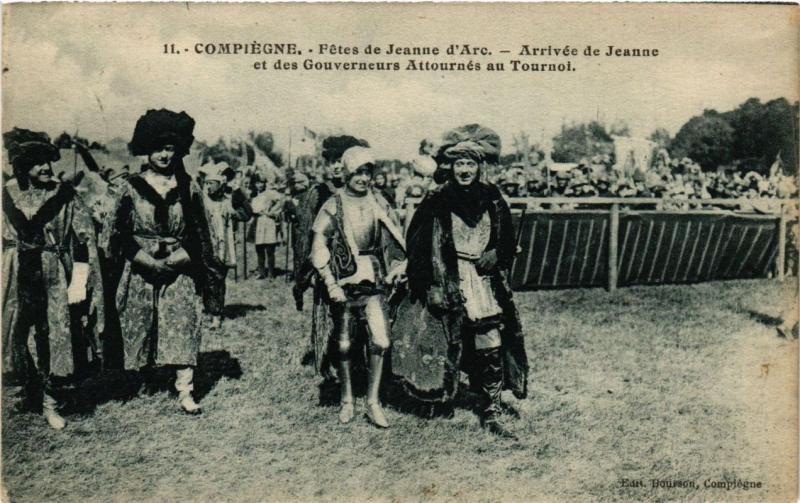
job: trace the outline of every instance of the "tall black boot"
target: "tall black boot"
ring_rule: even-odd
[[[502,426],[498,420],[501,413],[501,395],[503,384],[503,370],[501,348],[490,348],[475,351],[477,372],[480,376],[479,382],[481,399],[480,405],[481,425],[495,435],[506,438],[516,439],[515,435]]]

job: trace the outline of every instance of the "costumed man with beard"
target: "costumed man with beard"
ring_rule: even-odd
[[[147,163],[140,174],[129,177],[121,189],[108,230],[108,259],[113,262],[113,275],[124,350],[125,367],[141,369],[146,378],[153,375],[157,366],[167,366],[175,371],[179,408],[187,414],[196,415],[202,411],[192,396],[194,372],[200,347],[202,311],[213,315],[221,313],[226,267],[217,257],[212,236],[213,230],[205,205],[205,198],[199,186],[186,172],[183,161],[193,142],[194,120],[184,112],[178,113],[162,109],[149,111],[138,119],[129,148],[133,155],[146,157]]]
[[[480,182],[480,166],[499,157],[499,136],[485,128],[461,128],[446,135],[437,155],[437,161],[447,180],[444,186],[424,199],[414,214],[407,232],[408,256],[407,268],[409,295],[399,308],[394,327],[393,370],[411,397],[432,404],[449,404],[459,390],[459,370],[464,369],[469,376],[471,388],[479,394],[481,425],[492,433],[506,437],[515,437],[500,422],[502,389],[510,389],[518,399],[526,396],[528,367],[520,321],[506,278],[512,262],[516,246],[510,211],[499,190],[494,186]]]
[[[205,174],[204,183],[206,195],[205,203],[210,219],[214,250],[217,258],[228,269],[237,267],[234,230],[236,221],[246,222],[254,214],[245,194],[238,188],[233,189],[229,195],[227,191],[228,183],[234,180],[235,172],[225,161],[217,163],[210,163],[200,167],[199,171]],[[222,314],[210,314],[211,320],[210,328],[220,328],[222,321]],[[216,293],[222,297],[216,302],[224,307],[225,293],[224,282]]]
[[[382,196],[369,189],[376,163],[369,148],[357,146],[348,149],[342,156],[345,186],[323,204],[314,222],[312,229],[311,262],[321,279],[330,302],[330,309],[333,320],[333,336],[338,344],[341,397],[339,419],[341,423],[351,422],[354,412],[350,362],[352,331],[358,318],[365,319],[369,338],[370,351],[365,415],[374,425],[384,428],[389,426],[379,399],[379,392],[384,356],[390,344],[387,298],[389,287],[405,273],[404,241],[400,227],[390,216],[388,205]]]
[[[78,197],[72,185],[55,181],[50,163],[60,159],[59,150],[51,143],[47,134],[16,128],[3,135],[14,177],[3,186],[2,270],[4,371],[15,372],[23,380],[25,399],[23,409],[41,410],[51,427],[62,430],[66,423],[57,410],[53,377],[66,377],[74,374],[79,359],[84,359],[94,337],[90,332],[94,329],[99,333],[103,328],[103,292],[97,252],[97,241],[91,213]],[[96,320],[94,326],[84,326],[81,314]]]
[[[297,209],[297,230],[293,244],[293,261],[295,283],[293,287],[293,296],[298,310],[302,310],[304,293],[311,285],[314,274],[314,268],[310,260],[312,225],[322,206],[334,193],[344,186],[344,175],[342,156],[345,151],[353,146],[370,147],[366,141],[345,135],[327,137],[322,144],[322,155],[326,163],[326,173],[328,180],[307,190]],[[328,381],[335,380],[336,352],[324,350],[326,344],[330,350],[335,347],[335,341],[322,335],[330,332],[328,306],[329,299],[321,282],[316,281],[314,289],[312,320],[312,338],[311,343],[316,371]],[[323,360],[323,354],[328,356]]]

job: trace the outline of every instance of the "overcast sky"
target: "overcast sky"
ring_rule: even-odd
[[[237,5],[159,4],[97,5],[75,4],[4,5],[3,131],[16,126],[56,133],[65,130],[93,139],[130,138],[136,119],[149,108],[185,110],[197,120],[195,137],[206,140],[240,135],[251,129],[273,131],[280,149],[286,151],[291,130],[294,153],[300,153],[302,126],[321,132],[340,130],[368,139],[381,157],[411,159],[423,137],[437,138],[448,128],[475,121],[499,131],[509,152],[513,133],[526,130],[534,141],[553,135],[563,122],[590,120],[598,116],[609,124],[624,119],[636,134],[646,135],[660,125],[674,134],[687,119],[707,108],[730,110],[749,97],[798,99],[798,21],[796,7],[760,5],[477,5]],[[567,73],[345,73],[256,71],[252,67],[258,56],[163,55],[163,44],[175,43],[178,48],[192,48],[196,42],[253,42],[295,42],[314,59],[320,43],[360,46],[378,44],[445,46],[453,42],[487,46],[496,53],[490,58],[474,58],[485,66],[488,61],[560,61],[513,56],[523,43],[535,46],[607,46],[659,48],[658,58],[571,58],[578,71]],[[342,61],[379,59],[340,56],[327,60]],[[513,51],[508,55],[497,54],[502,48]],[[430,58],[438,61],[454,59],[442,56]]]

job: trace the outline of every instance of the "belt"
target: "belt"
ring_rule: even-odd
[[[359,250],[358,255],[361,256],[379,256],[382,249],[378,248],[370,248],[363,250]]]
[[[142,239],[146,240],[162,242],[166,244],[175,244],[180,243],[180,239],[173,237],[167,237],[149,234],[135,234],[134,238]]]
[[[476,255],[460,252],[457,251],[457,258],[471,262],[476,262],[480,257]]]
[[[7,239],[2,241],[2,248],[7,249],[16,248],[20,251],[40,251],[53,252],[61,255],[69,252],[70,248],[68,245],[63,245],[47,244],[43,245],[21,241],[9,240]]]

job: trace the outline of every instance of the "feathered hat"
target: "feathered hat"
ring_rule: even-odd
[[[50,162],[54,162],[60,159],[59,149],[51,143],[50,138],[45,132],[36,132],[15,127],[10,131],[3,134],[4,143],[8,153],[8,159],[11,165],[15,167],[29,167]]]
[[[177,154],[183,156],[187,154],[194,140],[193,131],[195,124],[194,119],[184,112],[176,113],[166,109],[149,110],[137,120],[132,139],[128,146],[132,155],[148,155],[165,145],[174,145]]]

